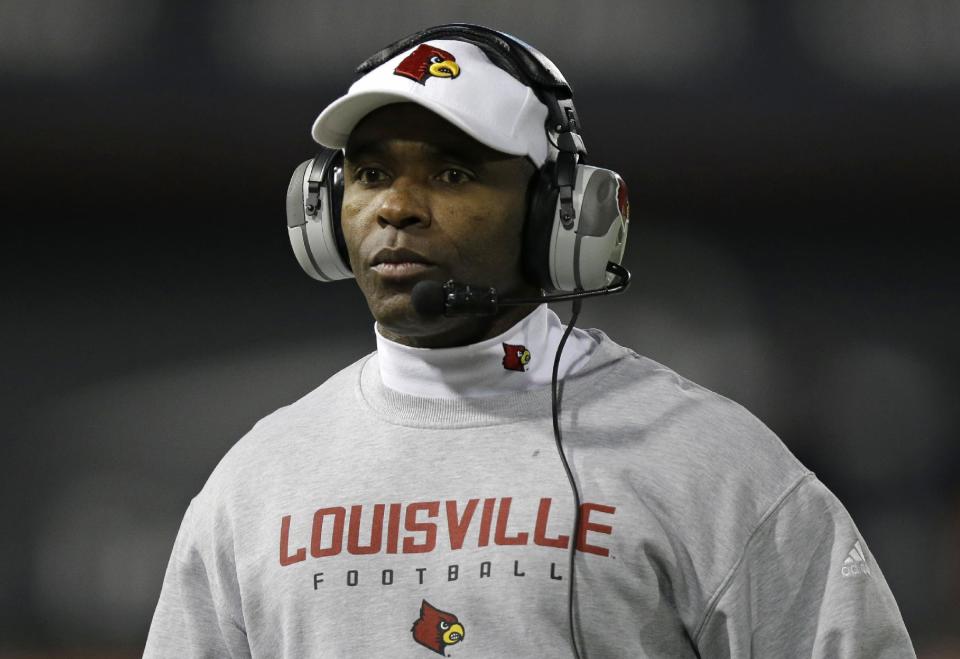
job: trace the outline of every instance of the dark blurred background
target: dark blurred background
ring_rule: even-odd
[[[960,416],[957,218],[960,207],[960,2],[929,0],[792,0],[781,2],[670,0],[369,2],[124,0],[0,0],[0,166],[4,236],[2,261],[3,433],[0,562],[0,656],[139,656],[181,515],[220,457],[258,418],[299,397],[374,346],[372,321],[353,283],[318,285],[298,270],[286,237],[283,196],[292,168],[315,152],[308,129],[319,110],[348,87],[354,65],[381,46],[418,28],[453,20],[479,22],[518,34],[551,56],[574,86],[592,162],[619,170],[630,185],[633,219],[626,260],[637,282],[626,296],[587,303],[583,322],[744,405],[774,429],[847,505],[892,588],[921,658],[960,657]]]

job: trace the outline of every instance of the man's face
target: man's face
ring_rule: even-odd
[[[417,281],[454,279],[461,282],[494,287],[502,294],[537,295],[540,291],[524,281],[521,271],[521,240],[526,210],[526,191],[535,167],[526,159],[494,151],[419,105],[407,103],[384,106],[365,117],[352,132],[346,149],[342,222],[352,269],[384,336],[408,344],[435,347],[473,342],[507,329],[528,310],[510,309],[494,318],[422,318],[411,306],[411,292]]]

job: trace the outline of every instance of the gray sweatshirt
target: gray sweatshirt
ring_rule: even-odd
[[[175,543],[148,638],[144,657],[571,657],[568,590],[571,543],[575,548],[574,627],[582,657],[915,657],[895,601],[874,558],[844,507],[758,419],[736,404],[591,331],[600,343],[585,366],[564,385],[561,421],[563,443],[581,493],[581,530],[573,539],[574,499],[553,442],[549,387],[479,399],[421,398],[383,387],[375,353],[344,369],[300,400],[264,418],[228,452],[188,508]]]

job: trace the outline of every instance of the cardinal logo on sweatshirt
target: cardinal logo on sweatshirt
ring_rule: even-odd
[[[444,651],[446,647],[459,643],[464,637],[464,628],[455,615],[435,608],[424,599],[420,608],[420,617],[414,622],[411,630],[414,641],[442,656],[446,656]]]
[[[517,345],[502,343],[505,355],[502,362],[504,369],[508,370],[524,372],[531,359],[531,352],[523,345]]]

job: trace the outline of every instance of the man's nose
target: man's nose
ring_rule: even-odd
[[[391,225],[399,229],[418,224],[428,226],[431,220],[429,208],[426,197],[426,191],[417,183],[405,177],[394,180],[382,199],[378,212],[378,220],[381,225]]]

